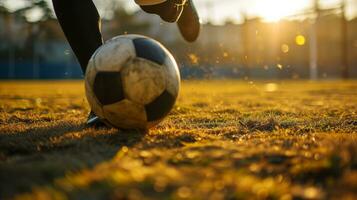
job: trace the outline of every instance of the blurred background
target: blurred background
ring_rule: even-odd
[[[117,35],[131,33],[142,34],[155,38],[164,44],[175,56],[180,66],[183,78],[237,78],[246,80],[251,79],[345,79],[357,77],[357,0],[200,0],[194,0],[202,19],[202,31],[199,39],[196,43],[190,44],[183,41],[175,24],[170,24],[162,22],[159,17],[144,13],[133,1],[123,0],[96,0],[96,4],[102,17],[103,36],[105,40]],[[72,79],[83,78],[82,73],[74,55],[66,41],[53,13],[51,2],[47,0],[0,0],[0,79]]]

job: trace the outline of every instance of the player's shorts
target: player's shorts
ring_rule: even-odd
[[[153,5],[159,4],[164,2],[168,0],[135,0],[135,1],[137,4],[142,6]]]

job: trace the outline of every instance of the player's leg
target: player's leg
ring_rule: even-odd
[[[188,0],[186,4],[180,17],[177,22],[178,27],[181,33],[186,40],[190,42],[194,42],[198,38],[200,30],[200,19],[197,11],[194,5],[192,0]]]
[[[59,22],[66,37],[80,64],[84,74],[86,69],[89,59],[99,46],[101,46],[103,42],[100,27],[100,17],[96,8],[92,0],[53,0],[54,9]]]
[[[143,10],[149,13],[153,13],[159,15],[164,21],[171,22],[177,22],[178,27],[182,35],[187,41],[191,42],[195,41],[198,37],[200,30],[200,21],[199,16],[195,7],[192,0],[167,0],[162,3],[151,5],[147,5],[148,0],[135,0],[140,6]],[[141,2],[145,2],[145,5],[141,4]]]
[[[78,60],[81,66],[83,73],[85,73],[88,62],[90,58],[97,48],[103,44],[100,26],[100,17],[96,8],[92,1],[93,0],[53,0],[53,3],[56,15],[66,37]],[[104,125],[96,115],[92,112],[88,115],[87,125],[92,126],[102,126]]]

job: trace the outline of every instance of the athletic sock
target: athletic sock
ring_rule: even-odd
[[[53,0],[54,9],[57,16],[58,20],[67,39],[79,62],[81,66],[83,73],[85,73],[88,62],[92,55],[96,50],[103,42],[100,27],[100,17],[96,8],[92,0]]]

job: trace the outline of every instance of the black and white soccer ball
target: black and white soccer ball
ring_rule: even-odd
[[[89,61],[85,76],[85,86],[87,98],[92,110],[97,116],[107,124],[117,128],[128,129],[146,129],[154,126],[163,120],[173,107],[178,96],[180,85],[180,76],[177,64],[174,58],[168,50],[158,42],[148,37],[137,35],[122,35],[114,38],[108,41],[95,52]]]

